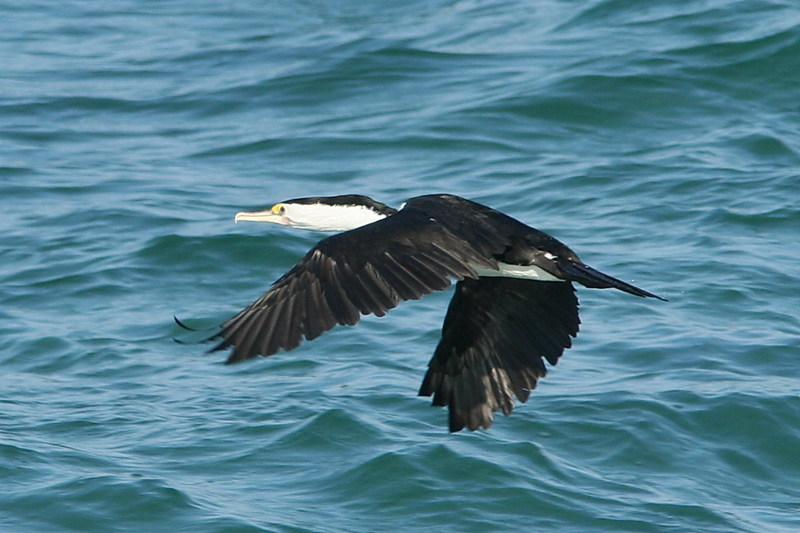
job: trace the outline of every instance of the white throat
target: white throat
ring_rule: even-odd
[[[286,215],[291,221],[291,226],[301,229],[328,232],[338,232],[351,230],[380,220],[387,216],[363,206],[353,205],[347,206],[319,204],[286,204]]]

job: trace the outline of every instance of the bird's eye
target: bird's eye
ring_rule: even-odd
[[[279,214],[284,215],[286,211],[286,210],[285,206],[281,205],[279,208]]]

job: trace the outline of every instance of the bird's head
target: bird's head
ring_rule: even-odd
[[[302,198],[289,200],[275,204],[269,209],[261,211],[248,211],[240,212],[235,215],[235,221],[269,222],[302,229],[328,232],[347,231],[382,219],[397,211],[392,208],[365,196],[357,195],[342,195],[344,196]]]

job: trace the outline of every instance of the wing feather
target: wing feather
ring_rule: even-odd
[[[404,300],[419,298],[425,294],[447,288],[453,279],[477,278],[473,266],[496,268],[493,251],[470,243],[418,210],[411,208],[372,224],[324,239],[252,304],[221,325],[221,330],[214,336],[222,339],[211,351],[234,347],[227,361],[231,363],[262,355],[271,355],[282,349],[289,350],[299,345],[303,338],[312,339],[338,324],[353,325],[360,320],[361,315],[372,314],[381,316]]]
[[[459,281],[443,325],[442,338],[434,354],[420,389],[420,395],[431,396],[433,405],[449,407],[450,430],[489,428],[493,421],[493,413],[500,410],[507,415],[513,410],[516,399],[524,403],[539,379],[547,374],[544,359],[554,365],[577,333],[579,325],[578,304],[572,284],[568,282],[544,282],[510,278],[490,277]]]

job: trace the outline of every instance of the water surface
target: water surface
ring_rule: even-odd
[[[799,364],[800,228],[800,10],[791,2],[470,1],[352,2],[4,2],[0,46],[0,177],[3,212],[0,222],[0,402],[0,525],[5,531],[202,531],[211,532],[466,531],[797,531],[800,506],[800,376]],[[362,193],[393,205],[429,192],[452,192],[489,204],[570,244],[589,264],[669,298],[668,304],[607,291],[580,289],[583,325],[577,341],[525,404],[484,432],[447,434],[445,412],[414,396],[437,340],[450,292],[432,295],[350,328],[338,328],[288,354],[228,367],[202,346],[177,344],[173,313],[197,326],[214,326],[257,297],[320,238],[276,227],[233,224],[233,213],[304,195]]]

